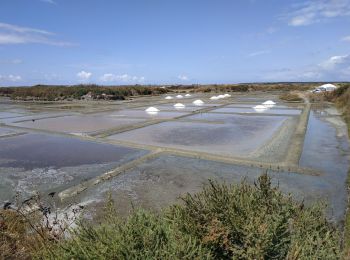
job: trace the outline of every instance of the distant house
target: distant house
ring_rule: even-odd
[[[323,85],[322,85],[318,87],[314,90],[313,89],[313,93],[324,92],[329,92],[333,91],[337,89],[337,86],[336,86],[332,84],[325,84]]]

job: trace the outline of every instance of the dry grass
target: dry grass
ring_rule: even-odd
[[[303,98],[297,93],[293,92],[290,92],[282,94],[278,97],[282,100],[289,102],[302,102],[303,100]]]

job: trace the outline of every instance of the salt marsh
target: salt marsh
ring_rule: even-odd
[[[157,210],[176,201],[182,193],[198,191],[209,179],[237,183],[244,178],[251,183],[262,173],[267,171],[284,192],[308,203],[319,201],[327,203],[327,211],[330,218],[340,223],[343,219],[346,205],[346,180],[350,151],[346,127],[335,107],[283,102],[274,93],[239,93],[217,100],[209,99],[214,95],[197,93],[188,98],[182,92],[183,99],[167,99],[163,96],[141,97],[130,100],[107,102],[14,102],[7,99],[0,100],[0,201],[13,200],[17,192],[28,196],[36,192],[47,193],[53,191],[57,192],[57,199],[62,207],[70,203],[91,203],[91,209],[99,207],[107,192],[111,191],[122,212],[127,213],[132,204]],[[268,99],[276,103],[257,113],[252,107],[260,105]],[[181,103],[185,106],[179,110],[174,107],[174,103]],[[146,109],[151,107],[158,110],[149,114]],[[203,104],[196,106],[194,100],[202,100]]]

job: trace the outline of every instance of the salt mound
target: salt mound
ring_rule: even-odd
[[[276,103],[274,101],[270,100],[263,102],[263,105],[275,105]]]
[[[220,99],[222,98],[226,98],[226,96],[224,95],[220,95],[216,96]]]
[[[167,96],[164,98],[169,100],[174,98],[170,96]]]
[[[226,94],[223,95],[226,97],[231,97],[231,95],[226,93]]]
[[[183,98],[183,96],[181,95],[177,95],[176,98]]]
[[[213,96],[209,99],[214,100],[218,100],[219,98],[217,96]]]
[[[154,107],[150,107],[148,108],[144,111],[149,112],[153,113],[151,112],[155,113],[153,112],[159,112],[160,110]]]
[[[262,105],[256,105],[258,106],[254,106],[253,109],[257,112],[263,112],[268,108],[266,106]]]
[[[194,106],[195,105],[199,105],[197,106],[202,105],[205,103],[201,100],[200,99],[193,101]]]
[[[190,94],[186,94],[185,97],[190,97],[192,95]]]
[[[186,108],[184,107],[186,106],[181,103],[177,103],[173,106],[176,108]]]

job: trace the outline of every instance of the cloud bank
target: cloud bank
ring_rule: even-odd
[[[332,56],[325,60],[315,65],[299,69],[284,69],[272,71],[263,76],[263,80],[274,81],[338,81],[348,81],[350,77],[350,54],[345,55],[338,55]]]
[[[132,83],[140,83],[144,82],[145,78],[146,77],[141,77],[133,76],[126,74],[119,75],[110,73],[103,74],[100,78],[101,81],[107,83],[117,82]]]
[[[17,75],[14,75],[10,74],[8,75],[0,75],[0,81],[3,82],[18,82],[22,80],[21,76]]]
[[[11,24],[3,23],[0,22],[0,45],[23,44],[35,43],[40,44],[44,44],[58,46],[71,46],[75,44],[69,42],[59,41],[53,38],[55,35],[54,33],[44,30],[34,28],[24,27],[19,26]]]
[[[304,26],[325,21],[333,18],[345,16],[350,16],[350,0],[315,0],[313,1],[307,1],[303,3],[294,5],[293,10],[283,17],[287,18],[289,26]]]

